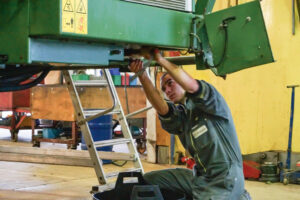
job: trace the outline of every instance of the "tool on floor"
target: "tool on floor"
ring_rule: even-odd
[[[292,143],[292,135],[293,129],[294,111],[295,93],[295,88],[300,86],[300,85],[290,85],[286,87],[288,88],[292,88],[291,101],[291,110],[290,117],[289,136],[288,144],[287,155],[286,166],[284,170],[282,167],[280,174],[280,181],[284,183],[285,184],[292,183],[296,183],[300,184],[300,170],[292,170],[291,167],[291,161]]]
[[[132,161],[135,167],[131,168],[122,170],[122,172],[139,172],[144,173],[143,167],[137,151],[127,123],[126,116],[125,116],[115,87],[111,76],[108,69],[103,69],[103,72],[105,79],[104,81],[79,81],[73,82],[69,71],[63,71],[66,82],[73,104],[75,110],[77,123],[80,128],[87,146],[99,183],[102,186],[97,188],[100,190],[106,190],[113,187],[113,183],[108,185],[108,179],[115,177],[119,174],[120,171],[109,173],[105,173],[102,160],[100,159],[96,148],[99,147],[112,146],[118,144],[127,144],[128,149],[130,153],[111,152],[111,160],[123,160]],[[98,141],[94,141],[88,124],[88,121],[95,119],[106,114],[116,114],[122,130],[124,138],[113,139]],[[106,86],[110,93],[112,98],[113,104],[111,108],[105,110],[101,109],[86,110],[82,107],[78,93],[76,88],[77,86],[84,87],[102,87]],[[93,187],[94,190],[97,187]]]

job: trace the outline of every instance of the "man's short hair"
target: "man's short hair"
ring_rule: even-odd
[[[164,72],[160,79],[160,88],[163,92],[162,87],[162,81],[164,77],[168,74],[170,74],[168,72]]]

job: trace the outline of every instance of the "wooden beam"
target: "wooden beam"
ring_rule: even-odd
[[[12,153],[4,153],[0,152],[0,160],[2,161],[21,162],[32,163],[47,164],[66,165],[77,166],[81,166],[92,167],[92,164],[90,159],[86,158],[75,158],[60,156],[46,155],[32,154]]]
[[[0,145],[0,160],[3,161],[26,162],[34,163],[51,164],[63,165],[82,166],[86,166],[91,167],[92,165],[90,157],[88,151],[83,151],[64,149],[49,149],[29,147],[12,146],[4,145]],[[98,154],[101,159],[114,160],[133,160],[134,157],[133,154],[124,153],[116,152],[111,152],[99,151]]]

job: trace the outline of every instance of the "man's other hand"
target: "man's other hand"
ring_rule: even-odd
[[[159,63],[161,59],[163,59],[162,55],[160,53],[159,49],[155,48],[145,47],[141,49],[141,55],[148,60],[152,60],[153,59],[157,62]]]
[[[129,66],[130,71],[136,73],[138,73],[141,69],[142,71],[143,66],[143,62],[140,60],[139,59],[135,60],[131,61],[131,62]]]

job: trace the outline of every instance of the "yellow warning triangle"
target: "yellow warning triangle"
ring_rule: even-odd
[[[86,10],[84,4],[82,0],[80,0],[80,3],[79,4],[76,12],[79,13],[86,14]]]
[[[62,10],[69,12],[73,12],[74,11],[70,0],[67,0],[64,6],[64,9]]]

